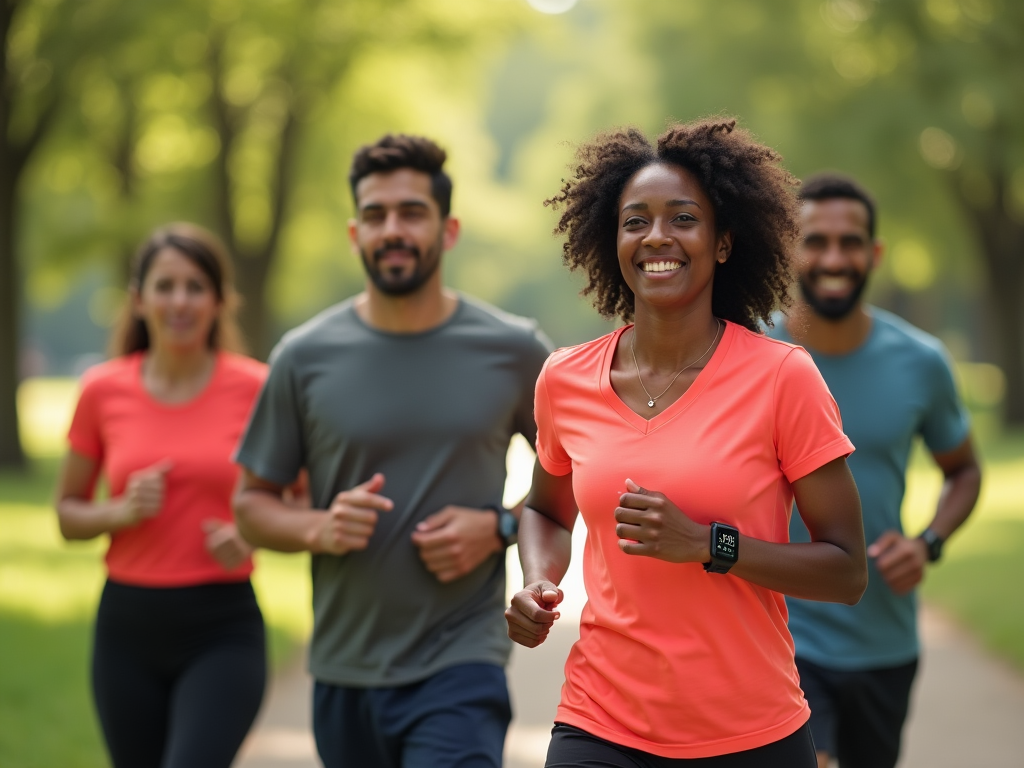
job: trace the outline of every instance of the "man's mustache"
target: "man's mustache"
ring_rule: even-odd
[[[373,255],[374,262],[379,262],[386,254],[397,251],[403,251],[409,254],[418,260],[421,256],[420,249],[414,245],[399,242],[386,244],[374,250]]]

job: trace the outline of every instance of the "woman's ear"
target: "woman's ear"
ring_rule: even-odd
[[[725,263],[731,255],[732,245],[732,237],[731,232],[725,232],[719,237],[718,246],[718,251],[716,255],[716,259],[718,263]]]

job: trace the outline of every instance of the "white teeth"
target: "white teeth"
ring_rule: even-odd
[[[676,261],[662,261],[658,262],[645,262],[641,264],[642,270],[646,272],[658,272],[673,271],[681,268],[682,264]]]
[[[850,279],[844,276],[840,277],[832,276],[821,276],[818,280],[819,285],[826,290],[843,290],[850,286]]]

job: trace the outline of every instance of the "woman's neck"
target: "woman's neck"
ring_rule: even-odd
[[[669,371],[676,370],[693,363],[713,345],[715,340],[720,336],[721,322],[711,313],[709,305],[695,305],[680,313],[654,313],[637,308],[634,323],[634,349],[637,360],[645,369]]]
[[[142,368],[143,385],[153,397],[166,402],[183,402],[191,399],[202,391],[211,378],[216,358],[216,352],[206,346],[189,349],[175,349],[154,345],[144,353]]]

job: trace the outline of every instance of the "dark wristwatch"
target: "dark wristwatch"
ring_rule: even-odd
[[[738,560],[739,532],[737,528],[721,522],[713,522],[710,527],[710,548],[711,560],[703,564],[706,572],[711,573],[726,574]]]
[[[503,507],[493,506],[486,507],[495,511],[498,515],[497,530],[497,534],[506,548],[517,543],[519,523],[519,521],[513,513]]]
[[[918,536],[926,545],[928,562],[936,562],[941,558],[943,546],[945,541],[941,536],[931,529],[927,528]]]

